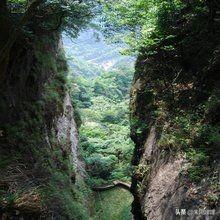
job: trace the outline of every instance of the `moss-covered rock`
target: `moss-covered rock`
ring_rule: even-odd
[[[7,70],[8,77],[1,81],[1,108],[0,127],[1,131],[0,144],[0,216],[3,218],[13,218],[22,217],[25,219],[53,218],[60,219],[88,219],[87,210],[84,205],[84,196],[78,188],[78,180],[82,170],[78,170],[77,162],[78,158],[77,141],[77,128],[73,116],[73,108],[69,97],[67,93],[66,84],[67,65],[60,42],[59,33],[54,33],[50,35],[36,36],[25,41],[15,43],[14,48],[14,53],[11,57],[11,64]]]

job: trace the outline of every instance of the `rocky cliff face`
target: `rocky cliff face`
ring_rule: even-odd
[[[75,172],[72,177],[74,179],[82,179],[86,176],[84,164],[80,158],[80,155],[78,147],[78,130],[74,117],[74,107],[73,109],[71,98],[68,92],[67,91],[63,104],[63,114],[58,117],[56,127],[57,125],[57,138],[63,152],[67,152],[67,155],[69,155],[70,163],[75,171]]]
[[[219,61],[220,55],[219,44],[219,23],[214,21],[211,27],[203,28],[207,23],[208,15],[204,13],[203,17],[195,17],[193,21],[176,26],[179,33],[176,38],[162,42],[156,49],[154,55],[147,55],[143,49],[136,63],[136,70],[131,91],[131,136],[136,145],[132,163],[136,167],[132,182],[132,190],[134,195],[133,210],[136,219],[160,220],[183,219],[218,219],[219,215],[219,103],[219,80],[220,65]],[[199,24],[196,34],[192,29],[193,22]],[[169,51],[164,49],[167,45],[171,45],[175,48]]]
[[[135,100],[132,107],[133,111],[133,120],[137,120],[137,117],[141,117],[138,125],[134,123],[132,128],[132,137],[136,144],[136,147],[133,159],[133,164],[136,168],[132,183],[133,194],[135,199],[133,203],[133,212],[136,216],[136,219],[148,219],[152,220],[165,219],[205,219],[205,214],[198,214],[186,215],[187,211],[194,210],[201,210],[206,209],[211,210],[208,219],[217,219],[219,215],[219,201],[218,197],[219,193],[219,163],[217,143],[209,143],[209,151],[204,158],[200,158],[200,153],[190,156],[189,150],[185,149],[181,149],[180,145],[176,140],[172,140],[172,136],[164,137],[167,129],[173,126],[170,122],[162,121],[158,118],[149,120],[151,112],[146,112],[143,96],[146,92],[146,84],[137,90],[133,86],[133,97]],[[200,161],[201,168],[195,167],[199,170],[194,171],[195,162]],[[182,139],[186,138],[183,134],[179,134]],[[146,118],[142,118],[142,113],[146,114]],[[165,143],[161,144],[164,138],[167,138]],[[194,138],[192,133],[188,138]],[[138,96],[141,96],[140,103],[138,100]],[[198,142],[200,137],[196,136]],[[183,213],[179,214],[183,209]],[[189,142],[189,149],[191,146]]]
[[[63,54],[61,41],[58,34],[53,34],[26,39],[21,37],[14,45],[9,60],[6,71],[1,79],[0,122],[1,129],[0,146],[0,215],[1,219],[37,219],[41,218],[62,219],[87,219],[86,209],[82,204],[84,200],[78,189],[77,182],[83,181],[82,179],[84,174],[83,165],[80,161],[77,147],[78,139],[77,128],[74,118],[74,110],[65,85],[66,81],[67,65]]]

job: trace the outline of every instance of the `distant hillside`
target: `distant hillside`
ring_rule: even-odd
[[[128,56],[121,56],[120,51],[123,47],[123,45],[115,44],[108,44],[104,41],[103,34],[93,29],[89,29],[82,32],[77,39],[71,39],[67,36],[63,34],[63,41],[65,50],[67,54],[69,66],[70,66],[70,70],[74,70],[74,75],[81,75],[88,76],[92,77],[100,75],[103,70],[107,71],[115,69],[120,65],[126,64],[126,66],[133,62],[129,62],[134,59]]]

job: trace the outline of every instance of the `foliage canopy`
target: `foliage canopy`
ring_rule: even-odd
[[[187,20],[193,19],[193,14],[196,12],[206,10],[203,6],[205,5],[206,0],[195,0],[191,1],[177,0],[122,0],[107,0],[109,1],[102,0],[103,8],[103,14],[105,27],[105,31],[112,37],[113,36],[117,39],[123,39],[123,41],[129,45],[129,49],[124,53],[129,53],[138,51],[142,48],[148,48],[150,54],[155,52],[154,48],[161,43],[160,42],[174,37],[178,34],[176,31],[176,26],[183,21],[182,18]],[[185,17],[181,17],[183,11],[187,11],[192,8],[191,15],[186,15]],[[171,47],[166,49],[172,49]]]

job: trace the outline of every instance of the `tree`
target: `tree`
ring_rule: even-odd
[[[23,36],[23,38],[27,37],[31,34],[49,34],[53,32],[59,32],[64,31],[73,36],[77,35],[80,29],[84,27],[92,16],[91,7],[91,3],[89,0],[79,1],[75,0],[71,1],[67,0],[4,0],[0,2],[0,37],[0,65],[1,75],[3,76],[7,68],[9,61],[10,53],[11,49],[18,38]]]
[[[139,51],[143,48],[148,49],[149,53],[155,53],[152,48],[156,48],[162,42],[167,39],[170,39],[178,35],[177,26],[187,20],[190,22],[195,14],[204,13],[209,7],[211,20],[213,20],[213,15],[214,11],[213,7],[217,6],[217,2],[214,0],[192,0],[188,1],[182,0],[126,0],[123,1],[119,0],[109,0],[107,1],[103,0],[102,3],[104,11],[102,16],[106,27],[105,31],[111,36],[116,34],[119,39],[123,39],[129,46],[129,52],[134,52]]]

